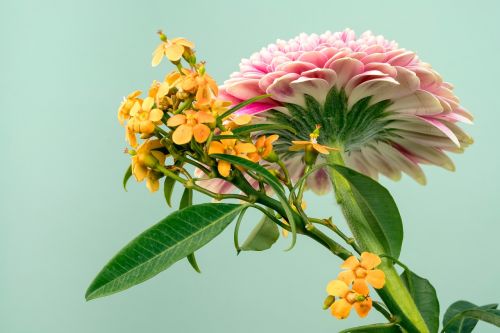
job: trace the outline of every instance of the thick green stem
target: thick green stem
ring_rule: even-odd
[[[386,278],[386,282],[384,288],[377,291],[380,296],[392,313],[399,317],[401,321],[400,325],[410,332],[423,333],[430,333],[423,319],[410,294],[391,261],[386,258],[379,267],[385,272]],[[335,191],[336,198],[342,209],[351,230],[362,250],[378,254],[381,254],[385,252],[380,242],[370,229],[367,221],[356,201],[349,184],[342,176],[333,169],[330,169],[330,175]],[[345,165],[340,152],[332,152],[328,157],[328,162],[340,165]]]

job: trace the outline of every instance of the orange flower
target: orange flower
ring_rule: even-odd
[[[310,141],[292,141],[292,146],[288,147],[290,151],[298,151],[302,150],[309,151],[314,150],[318,153],[325,154],[329,154],[329,151],[334,150],[339,150],[336,148],[330,147],[322,145],[317,142],[319,135],[320,125],[316,125],[316,129],[310,134]]]
[[[152,64],[153,67],[157,66],[162,60],[165,55],[171,62],[179,61],[186,49],[190,50],[194,48],[194,44],[186,39],[182,38],[167,39],[165,35],[161,32],[159,32],[162,41],[153,53]]]
[[[256,140],[255,145],[257,151],[254,153],[249,154],[249,157],[252,161],[257,162],[262,158],[265,159],[270,155],[273,150],[273,144],[279,137],[279,136],[275,134],[267,137],[264,135],[261,136]]]
[[[227,130],[232,130],[239,127],[250,123],[252,119],[252,116],[247,114],[243,114],[241,115],[231,115],[229,119],[230,120],[225,121],[224,126],[229,129]]]
[[[187,69],[183,69],[183,72],[186,76],[182,79],[181,86],[182,90],[190,93],[195,94],[196,104],[200,107],[201,105],[210,104],[213,97],[218,95],[218,87],[216,81],[209,75],[204,72],[204,69],[200,69],[199,72],[191,71]]]
[[[206,141],[210,135],[211,129],[206,124],[215,122],[215,119],[212,114],[202,111],[187,110],[182,114],[178,114],[173,116],[167,120],[167,126],[172,127],[177,127],[172,135],[172,139],[176,144],[181,145],[190,142],[193,136],[198,143],[202,143]]]
[[[256,147],[251,143],[247,143],[241,142],[236,139],[222,139],[219,141],[212,141],[209,146],[208,151],[208,155],[215,154],[225,154],[237,156],[249,159],[247,154],[252,153],[256,151]],[[229,176],[231,169],[231,165],[228,161],[218,160],[218,170],[221,176],[225,177]],[[221,135],[232,135],[232,132],[222,132]]]
[[[129,142],[131,146],[136,147],[137,143],[135,133],[139,133],[147,135],[153,133],[155,129],[155,125],[160,124],[163,116],[163,111],[157,108],[153,108],[154,102],[154,97],[148,97],[141,103],[138,101],[136,101],[130,112],[131,117],[127,125],[127,137]]]
[[[204,104],[194,103],[194,107],[200,110],[205,111],[211,112],[214,116],[218,116],[221,115],[228,110],[229,106],[231,106],[232,103],[230,101],[226,101],[218,99],[210,99],[212,100],[208,103]]]
[[[124,121],[129,119],[130,117],[130,112],[135,103],[137,102],[141,103],[142,101],[143,100],[137,97],[142,93],[140,90],[136,90],[128,95],[126,98],[124,98],[118,109],[118,118],[119,122],[123,125]]]
[[[336,280],[332,280],[327,286],[326,290],[329,295],[339,297],[331,306],[331,313],[338,319],[344,319],[348,317],[353,306],[360,317],[366,317],[372,307],[372,300],[369,296],[369,291],[365,284],[353,284],[352,291],[344,281]]]
[[[159,140],[147,140],[138,148],[135,154],[132,158],[132,172],[138,182],[140,182],[146,179],[146,187],[152,192],[159,190],[159,179],[162,175],[150,168],[150,164],[151,160],[156,161],[162,165],[165,163],[166,155],[157,149],[163,147]]]
[[[338,279],[343,281],[350,286],[351,283],[360,284],[364,284],[367,288],[367,283],[368,283],[377,289],[383,288],[385,281],[385,275],[383,271],[379,269],[374,269],[382,262],[379,256],[375,254],[367,252],[363,252],[361,255],[361,262],[353,256],[349,257],[341,266],[342,269],[347,269],[338,275]]]

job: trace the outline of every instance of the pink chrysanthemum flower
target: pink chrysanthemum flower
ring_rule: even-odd
[[[452,89],[430,65],[421,61],[415,53],[398,47],[396,43],[366,31],[358,39],[351,29],[342,32],[306,35],[302,34],[288,41],[279,40],[240,62],[240,71],[232,74],[222,87],[220,97],[236,103],[263,94],[271,94],[270,98],[254,103],[238,112],[265,117],[266,122],[285,123],[298,130],[296,134],[285,131],[278,131],[280,138],[274,148],[285,158],[294,175],[299,177],[304,166],[299,153],[288,151],[292,140],[307,140],[317,124],[323,128],[317,142],[330,146],[340,147],[345,161],[348,166],[374,178],[381,174],[397,181],[403,172],[425,185],[425,176],[419,164],[434,164],[453,171],[454,165],[445,152],[462,152],[473,140],[457,126],[457,122],[471,123],[472,117],[460,104]],[[319,169],[308,181],[308,186],[317,193],[326,193],[332,188],[326,170]],[[317,163],[323,163],[324,156],[320,156]]]

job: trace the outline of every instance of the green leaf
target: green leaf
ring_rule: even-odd
[[[166,202],[169,207],[172,207],[171,203],[171,199],[173,192],[174,187],[176,183],[176,180],[173,178],[167,176],[165,179],[164,184],[164,195]],[[178,171],[174,171],[175,174],[179,174],[179,172]]]
[[[191,266],[196,272],[201,273],[201,271],[198,265],[194,252],[187,256],[188,262],[189,262]]]
[[[292,234],[292,241],[290,247],[286,250],[289,250],[293,248],[296,242],[296,227],[295,222],[293,216],[292,209],[289,204],[286,196],[284,188],[278,178],[273,175],[266,169],[260,165],[244,158],[232,155],[222,154],[212,154],[211,157],[227,161],[234,165],[240,166],[246,169],[254,171],[260,176],[261,176],[268,185],[271,186],[277,195],[286,213],[286,217],[289,222]]]
[[[290,126],[283,124],[252,124],[254,125],[249,125],[241,126],[233,130],[234,135],[243,135],[258,131],[265,131],[270,130],[274,131],[277,130],[284,129],[293,133],[296,133],[296,129]]]
[[[244,101],[236,105],[221,115],[218,116],[218,119],[223,119],[242,108],[248,105],[263,99],[270,97],[271,95],[266,94],[264,95],[259,95]]]
[[[376,181],[347,167],[334,164],[331,166],[348,181],[351,187],[356,200],[366,217],[371,230],[383,246],[385,251],[393,257],[398,258],[400,253],[403,239],[403,227],[401,217],[395,202],[388,190]]]
[[[179,260],[184,258],[209,242],[226,228],[245,205],[216,203],[205,203],[207,204],[194,205],[175,212],[145,231],[133,240],[120,251],[111,260],[99,273],[87,290],[85,297],[89,300],[110,295],[127,289],[151,278],[166,269]]]
[[[380,324],[374,324],[356,327],[343,330],[338,333],[341,333],[362,332],[384,333],[400,333],[404,331],[395,323],[382,323]]]
[[[129,180],[132,175],[132,167],[130,164],[126,171],[124,175],[123,182],[123,187],[126,192],[127,190],[127,188],[126,188],[128,180]]]
[[[410,293],[425,322],[431,333],[437,333],[439,330],[439,303],[435,289],[427,279],[423,278],[408,270],[406,270],[400,275],[403,281]]]
[[[479,320],[485,321],[498,327],[500,327],[500,311],[496,309],[499,304],[490,304],[482,306],[478,306],[472,303],[465,301],[457,301],[448,308],[443,318],[443,328],[442,332],[451,333],[471,333]]]
[[[241,251],[262,251],[268,249],[276,242],[279,237],[279,229],[277,225],[273,222],[272,222],[265,214],[259,223],[258,223],[249,235],[241,247]]]
[[[182,195],[179,206],[179,209],[182,209],[192,205],[193,197],[193,190],[191,189],[185,188]]]

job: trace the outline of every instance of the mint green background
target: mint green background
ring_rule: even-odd
[[[106,261],[135,235],[173,210],[166,207],[161,193],[149,194],[144,185],[131,182],[128,194],[122,190],[120,182],[129,159],[121,152],[125,145],[123,130],[116,121],[116,109],[122,97],[137,88],[146,89],[154,78],[162,80],[167,67],[150,68],[150,55],[158,41],[155,30],[162,27],[170,36],[184,36],[196,42],[199,56],[207,60],[207,68],[221,83],[243,58],[278,38],[289,38],[299,33],[352,28],[359,32],[369,29],[399,42],[401,46],[414,50],[456,86],[456,92],[477,118],[475,126],[465,126],[477,141],[464,155],[452,156],[458,167],[454,174],[434,167],[425,167],[430,185],[422,187],[405,177],[398,184],[382,179],[395,196],[405,221],[406,235],[402,259],[437,287],[443,309],[458,298],[480,303],[500,301],[498,248],[499,222],[498,170],[500,166],[498,132],[500,120],[498,89],[499,21],[500,2],[494,1],[240,1],[145,1],[14,1],[0,3],[0,129],[2,146],[0,174],[0,333],[70,332],[335,332],[350,325],[371,323],[381,319],[374,311],[365,321],[354,316],[341,323],[321,310],[325,284],[338,273],[339,261],[310,240],[301,238],[293,252],[283,252],[290,240],[280,240],[272,250],[264,253],[244,253],[237,257],[232,246],[232,227],[197,254],[203,274],[194,273],[186,262],[179,262],[167,271],[144,284],[114,296],[86,303],[83,296],[90,281]],[[307,196],[308,210],[340,217],[330,197]],[[479,325],[477,332],[499,331],[490,325]],[[258,218],[257,213],[247,220],[247,227]]]

